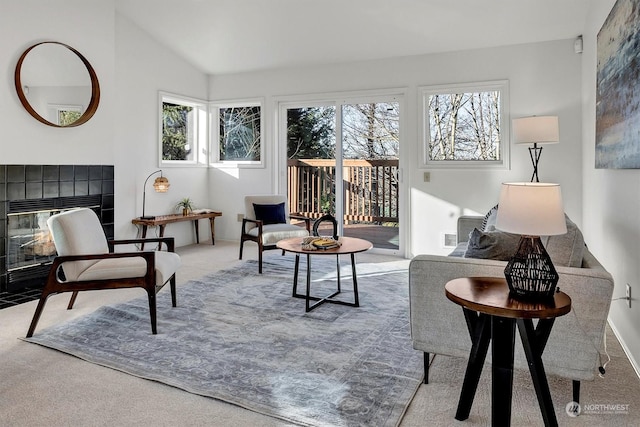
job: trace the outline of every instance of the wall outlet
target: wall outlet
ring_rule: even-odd
[[[240,213],[238,213],[237,216],[237,220],[238,222],[242,222],[242,221],[244,217],[244,215]]]
[[[628,284],[626,284],[626,297],[627,303],[629,308],[631,308],[631,286]]]

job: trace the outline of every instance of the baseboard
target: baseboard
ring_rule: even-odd
[[[632,355],[628,347],[613,323],[610,318],[607,321],[617,339],[621,346],[624,352],[631,364],[637,376],[640,380],[640,371],[639,366],[637,362]]]

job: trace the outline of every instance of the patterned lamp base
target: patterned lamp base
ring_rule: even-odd
[[[522,236],[516,253],[508,263],[504,271],[507,282],[512,295],[516,298],[525,300],[542,299],[552,298],[556,288],[559,277],[553,264],[547,252],[538,236]]]

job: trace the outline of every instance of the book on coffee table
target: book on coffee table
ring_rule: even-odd
[[[319,249],[330,249],[335,248],[340,246],[340,243],[332,238],[321,237],[316,239],[312,240],[312,245]]]

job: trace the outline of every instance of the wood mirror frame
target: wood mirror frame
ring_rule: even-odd
[[[100,95],[100,89],[97,75],[88,60],[78,51],[72,47],[63,43],[52,41],[45,41],[33,45],[24,51],[20,57],[17,63],[14,76],[16,91],[21,103],[30,115],[43,124],[54,127],[74,127],[86,123],[95,113],[98,107]],[[91,97],[89,103],[77,120],[72,123],[65,125],[60,125],[52,122],[46,119],[39,114],[28,101],[24,92],[21,77],[22,65],[29,52],[35,48],[45,44],[53,44],[62,46],[68,49],[76,55],[83,63],[88,71],[91,83]]]

